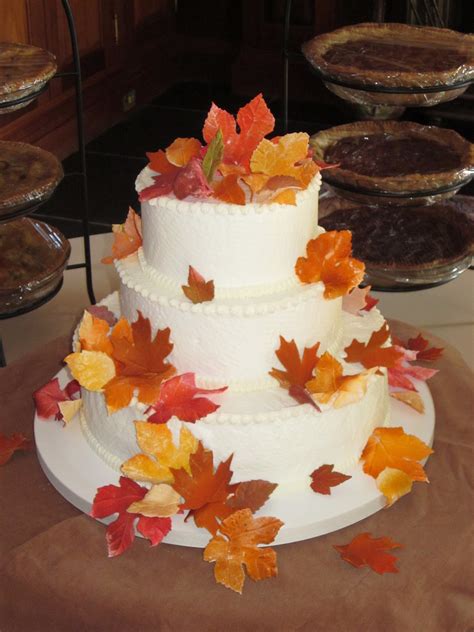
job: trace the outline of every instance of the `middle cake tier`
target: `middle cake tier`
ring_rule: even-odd
[[[136,321],[138,311],[150,320],[153,331],[169,327],[174,347],[169,359],[179,373],[193,372],[203,381],[213,385],[229,385],[240,390],[251,390],[272,384],[273,380],[268,374],[277,361],[275,354],[282,336],[287,340],[294,340],[300,350],[320,342],[320,352],[339,348],[342,332],[342,298],[325,299],[323,283],[303,285],[295,279],[277,291],[250,297],[238,292],[217,291],[213,301],[194,304],[185,296],[180,286],[153,276],[141,263],[141,251],[115,263],[121,279],[120,295],[120,311],[128,321]]]

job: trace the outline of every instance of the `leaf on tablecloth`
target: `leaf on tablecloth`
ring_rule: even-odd
[[[343,296],[360,283],[364,277],[365,265],[360,261],[351,257],[352,245],[352,239],[350,231],[328,231],[309,241],[306,250],[306,257],[299,257],[296,263],[295,270],[298,277],[303,283],[315,283],[320,281],[324,283],[325,287],[324,295],[326,299],[332,299]]]
[[[6,464],[11,458],[16,451],[29,451],[33,449],[33,442],[22,433],[14,433],[8,436],[0,432],[0,465]]]
[[[195,304],[204,302],[213,301],[215,292],[213,280],[205,281],[204,277],[196,270],[191,266],[189,266],[188,279],[188,285],[183,285],[182,289],[187,298]]]
[[[113,224],[114,242],[112,249],[112,256],[103,258],[102,263],[110,264],[117,259],[122,259],[136,252],[142,246],[142,240],[141,217],[129,206],[128,214],[124,224]]]
[[[150,408],[147,412],[154,411],[148,418],[148,423],[156,423],[160,424],[165,423],[174,416],[183,421],[193,423],[202,418],[216,411],[220,407],[206,397],[198,397],[198,395],[206,395],[222,393],[228,388],[226,387],[211,389],[200,388],[195,385],[195,373],[187,373],[177,376],[163,382],[160,389],[159,398]]]
[[[355,363],[358,362],[367,368],[382,367],[392,368],[396,365],[397,361],[403,357],[403,352],[393,346],[384,346],[389,339],[390,333],[387,322],[386,321],[378,331],[373,332],[368,342],[364,343],[354,339],[350,345],[345,348],[346,358],[347,362]]]
[[[169,428],[165,425],[152,424],[145,421],[135,421],[137,444],[143,453],[135,455],[123,463],[121,467],[122,473],[131,479],[154,484],[165,483],[172,483],[174,479],[172,468],[183,468],[185,472],[190,472],[189,458],[191,454],[195,452],[198,446],[198,441],[188,429],[183,426],[180,431],[179,445],[174,445],[173,436]]]
[[[390,573],[399,573],[398,569],[395,565],[398,558],[387,551],[403,546],[388,537],[372,538],[371,533],[361,533],[353,538],[349,544],[343,545],[333,545],[336,550],[340,553],[343,560],[358,568],[367,566],[379,574]]]
[[[119,481],[119,486],[111,485],[100,487],[97,491],[92,505],[91,516],[97,518],[104,518],[117,513],[117,518],[107,526],[106,537],[109,557],[120,555],[133,543],[135,536],[135,523],[140,533],[149,540],[152,546],[156,546],[171,529],[172,525],[170,517],[151,517],[140,515],[140,512],[129,512],[130,506],[143,500],[150,490],[141,486],[129,479],[122,476]]]
[[[275,538],[283,523],[277,518],[269,517],[254,518],[250,509],[242,509],[225,518],[219,528],[219,533],[212,538],[204,551],[204,561],[215,562],[214,573],[216,581],[237,592],[242,593],[245,577],[244,566],[249,576],[255,581],[277,576],[276,552],[270,547],[259,548],[258,544],[270,544]]]
[[[350,476],[333,470],[334,465],[325,464],[314,470],[311,476],[312,481],[310,485],[313,490],[317,493],[327,495],[331,495],[331,488],[339,485],[352,478]]]

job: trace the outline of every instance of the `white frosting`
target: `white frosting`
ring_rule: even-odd
[[[244,393],[231,388],[223,394],[210,396],[221,406],[217,412],[187,427],[213,451],[217,462],[234,453],[233,467],[235,480],[261,478],[282,484],[295,484],[304,480],[315,468],[324,463],[333,463],[340,472],[354,465],[373,429],[386,423],[389,409],[386,375],[374,375],[369,378],[369,384],[366,394],[359,402],[336,410],[325,405],[321,414],[308,405],[299,405],[272,379],[271,384],[260,390],[255,389]],[[108,416],[103,395],[83,390],[84,412],[82,425],[84,433],[93,449],[112,467],[118,469],[123,461],[139,452],[135,437],[134,420],[146,418],[143,406],[134,404]],[[366,342],[372,331],[378,328],[383,320],[376,309],[360,317],[344,314],[344,330],[341,341],[341,348],[355,338]],[[180,423],[175,419],[168,423],[176,431]],[[111,309],[116,309],[116,299],[108,302]],[[351,364],[352,373],[360,368]]]
[[[241,390],[248,390],[246,383],[251,384],[257,380],[263,384],[272,382],[267,373],[276,363],[275,351],[278,347],[280,334],[287,340],[295,340],[299,348],[309,347],[320,341],[322,350],[338,346],[342,332],[341,299],[326,300],[323,296],[324,284],[298,285],[283,292],[247,299],[237,298],[216,300],[192,305],[180,289],[178,294],[168,286],[160,286],[158,281],[149,277],[141,268],[137,256],[133,255],[117,263],[117,269],[121,278],[120,297],[121,313],[130,321],[136,320],[138,310],[151,321],[153,330],[170,327],[174,348],[169,358],[179,372],[191,371],[201,378],[219,384],[240,383]]]
[[[317,173],[307,189],[297,192],[297,205],[273,204],[255,204],[249,203],[244,206],[222,203],[217,200],[187,199],[182,201],[170,196],[164,196],[142,203],[143,249],[146,261],[150,266],[169,279],[180,285],[186,283],[190,264],[207,280],[214,279],[215,286],[228,288],[281,283],[293,277],[295,262],[299,256],[304,255],[307,242],[319,232],[317,224],[318,196],[321,179]],[[136,182],[137,192],[153,183],[154,172],[147,167],[139,175]]]

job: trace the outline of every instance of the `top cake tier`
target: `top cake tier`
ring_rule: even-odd
[[[318,172],[314,177],[307,188],[296,193],[296,205],[279,203],[267,204],[250,203],[243,205],[229,204],[213,199],[193,199],[180,200],[172,196],[161,196],[142,203],[141,208],[143,231],[143,253],[146,265],[164,280],[182,286],[187,280],[190,265],[207,279],[213,279],[216,288],[235,290],[244,287],[248,295],[258,294],[260,287],[275,286],[275,290],[295,279],[294,267],[298,257],[304,254],[307,243],[318,233],[318,195],[321,179]],[[152,184],[154,172],[147,167],[137,176],[136,187],[138,192]]]

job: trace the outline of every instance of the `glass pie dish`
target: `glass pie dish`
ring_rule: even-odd
[[[54,295],[62,282],[63,272],[67,264],[71,249],[68,241],[59,230],[41,221],[30,218],[21,218],[8,223],[0,224],[0,316],[5,317],[33,309],[36,305],[44,302]]]
[[[365,282],[380,290],[399,290],[420,289],[445,283],[455,278],[470,267],[474,251],[474,215],[467,213],[465,201],[459,209],[456,199],[426,207],[374,207],[343,204],[336,197],[323,199],[321,224],[327,230],[350,230],[352,234],[353,252],[355,257],[364,261],[366,268]],[[468,203],[474,212],[474,201]]]

